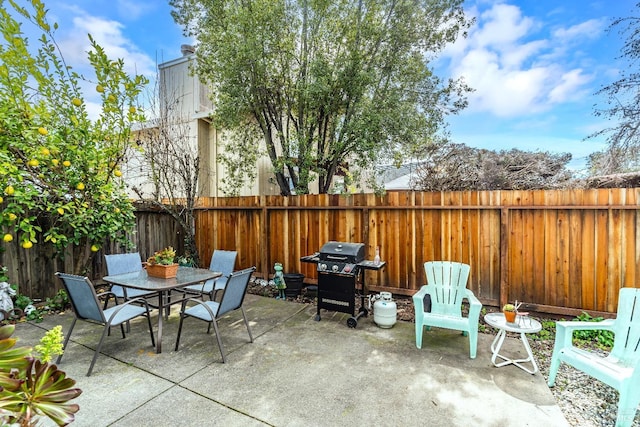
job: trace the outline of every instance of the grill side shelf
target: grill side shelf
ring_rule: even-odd
[[[300,260],[302,262],[311,263],[315,263],[315,264],[319,263],[320,258],[318,253],[315,254],[301,257]]]
[[[374,261],[370,260],[364,260],[357,264],[359,266],[364,269],[371,270],[380,270],[386,266],[386,261],[382,261],[377,264]]]

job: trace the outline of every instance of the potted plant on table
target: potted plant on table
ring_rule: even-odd
[[[504,305],[502,310],[505,317],[507,323],[515,323],[516,319],[517,313],[516,307],[512,304],[509,303]]]
[[[173,247],[170,246],[156,252],[152,256],[147,259],[146,271],[149,276],[163,278],[171,278],[176,277],[179,264],[175,262],[176,253]]]

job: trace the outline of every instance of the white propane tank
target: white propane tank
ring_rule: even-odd
[[[397,305],[392,299],[392,294],[389,292],[382,292],[378,295],[373,297],[373,299],[377,300],[374,304],[374,322],[381,328],[390,328],[397,322]]]

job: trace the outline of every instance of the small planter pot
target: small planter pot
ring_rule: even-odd
[[[174,278],[176,277],[179,264],[175,264],[167,265],[155,264],[146,266],[147,274],[152,277],[167,279],[168,278]]]
[[[284,280],[286,284],[285,295],[287,297],[295,298],[299,296],[301,292],[303,285],[304,275],[299,273],[284,273]]]
[[[507,323],[515,323],[516,319],[517,313],[516,311],[503,311],[503,313],[505,317]]]

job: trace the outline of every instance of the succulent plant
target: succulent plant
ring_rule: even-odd
[[[42,361],[32,355],[32,349],[28,347],[14,347],[16,339],[11,337],[15,329],[14,325],[0,326],[0,420],[4,424],[27,426],[35,426],[38,422],[38,417],[45,416],[49,418],[58,425],[66,425],[74,421],[74,414],[79,410],[79,406],[68,402],[83,393],[79,388],[74,388],[76,381],[66,377],[66,373],[58,369],[56,365]],[[63,338],[61,334],[47,335],[41,342],[41,348],[50,347],[54,353],[60,351],[52,340],[57,342]]]
[[[147,259],[147,264],[152,265],[158,264],[161,265],[169,265],[174,264],[175,256],[176,258],[176,253],[173,247],[169,246],[159,251],[156,251],[152,256]]]
[[[512,304],[508,303],[503,306],[503,311],[516,311],[516,307]]]

